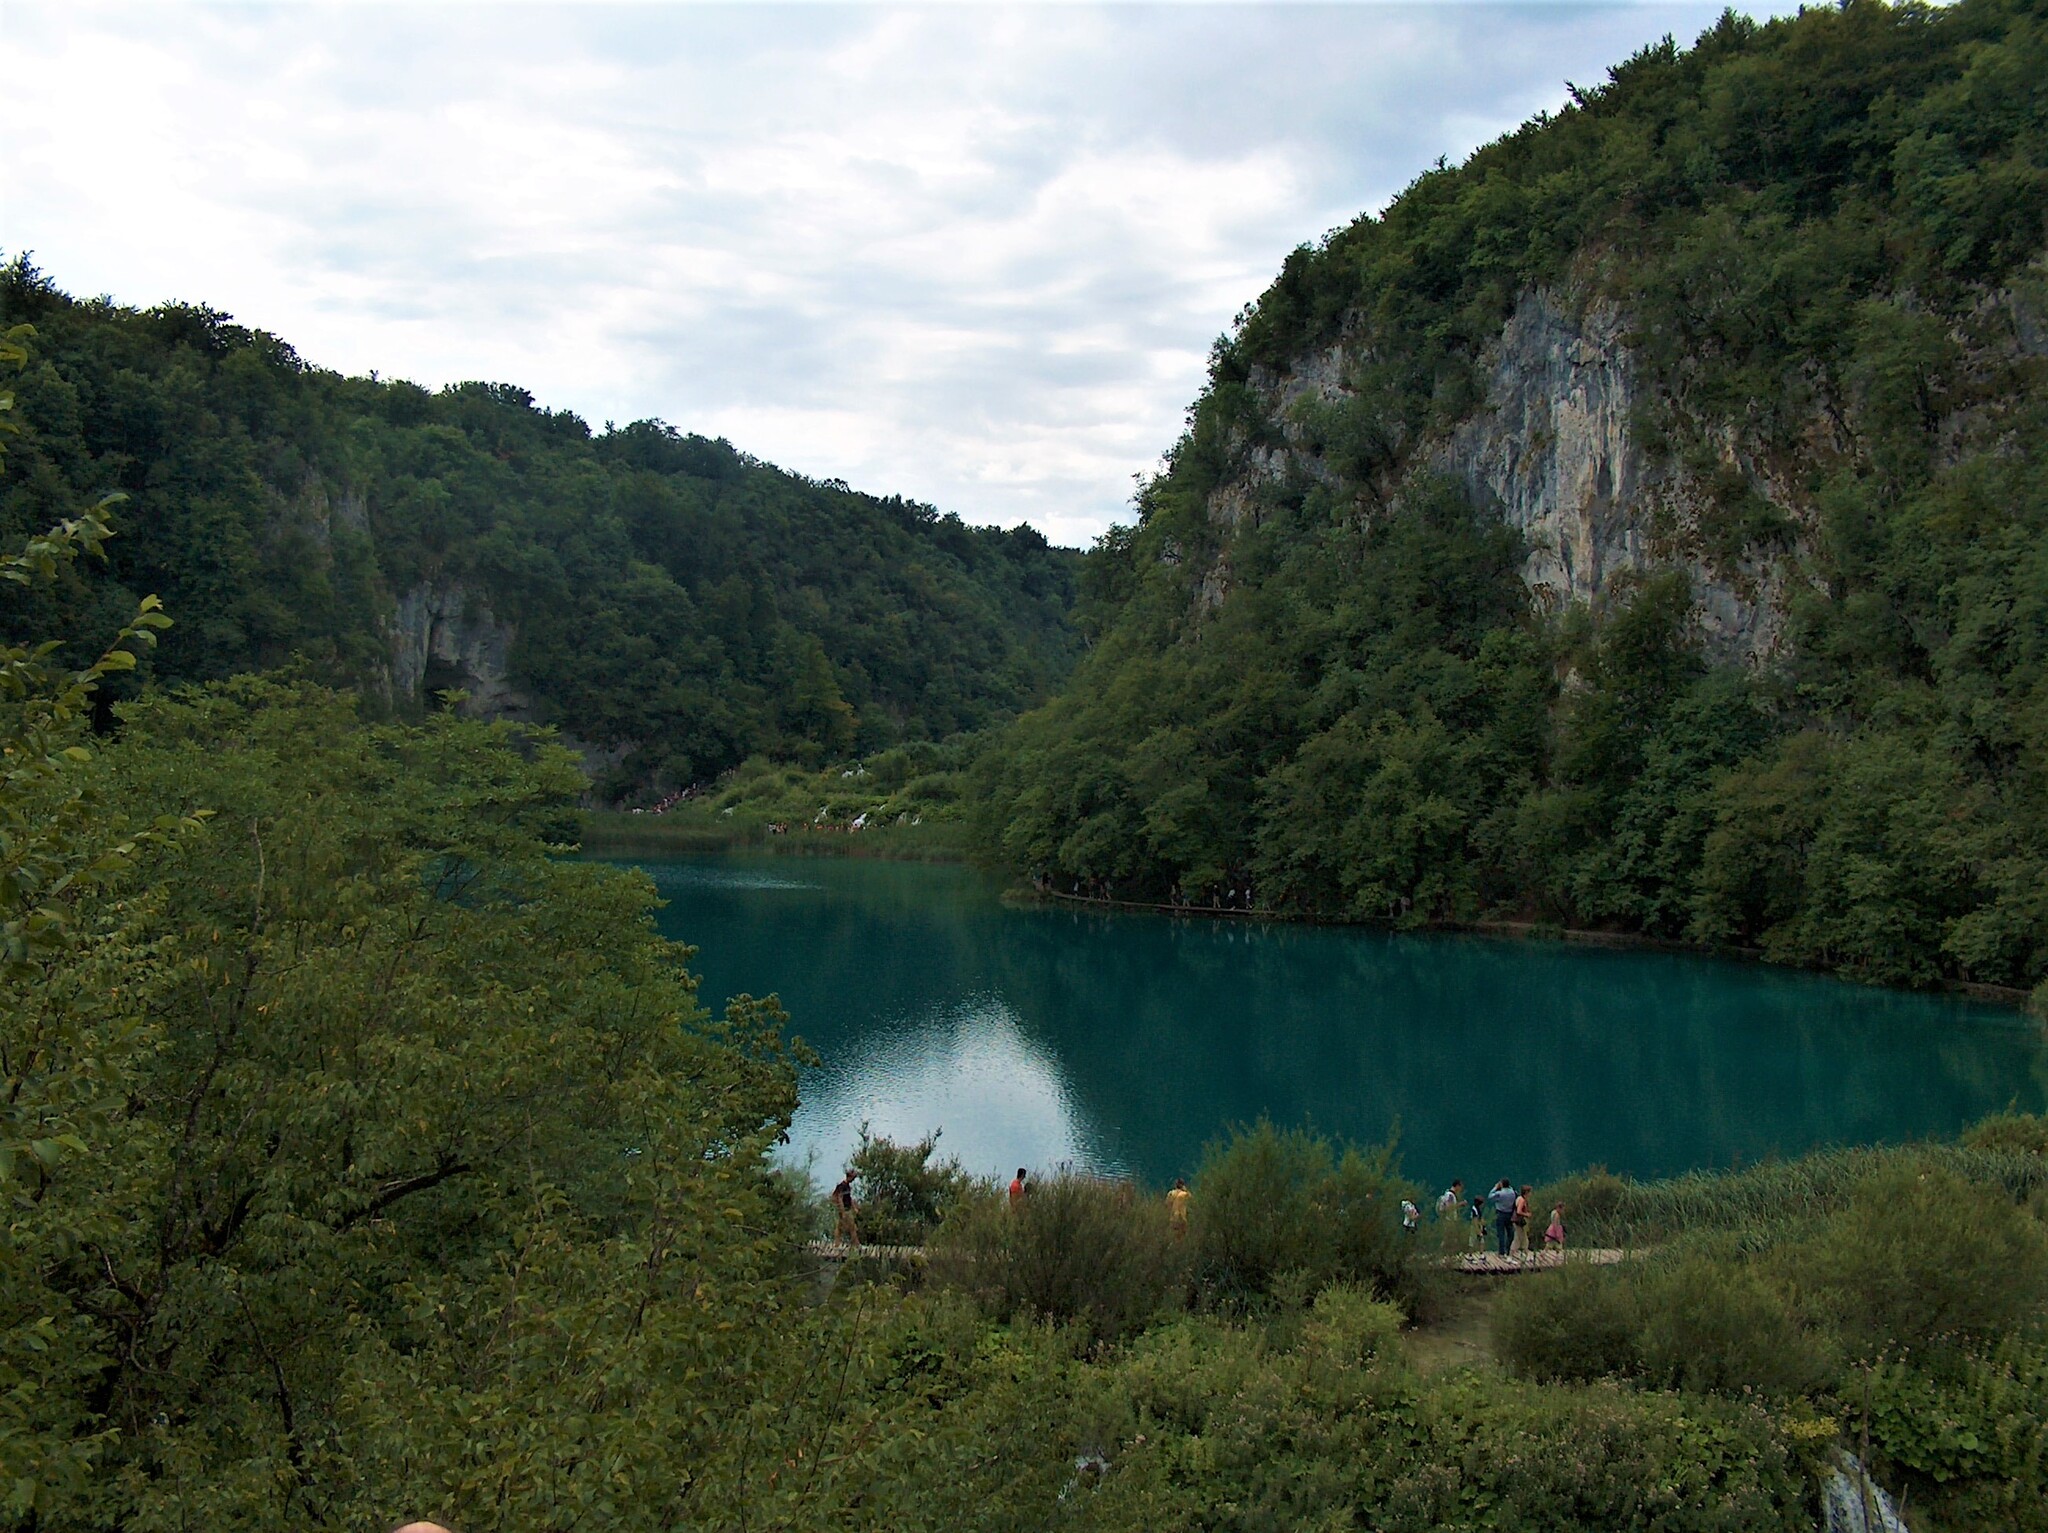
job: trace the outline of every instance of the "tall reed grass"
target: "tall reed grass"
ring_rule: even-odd
[[[2023,1151],[1927,1143],[1904,1148],[1866,1147],[1825,1149],[1788,1161],[1774,1161],[1732,1171],[1698,1171],[1671,1178],[1639,1182],[1597,1170],[1572,1176],[1543,1188],[1537,1206],[1565,1205],[1572,1245],[1628,1247],[1706,1231],[1737,1231],[1747,1240],[1768,1242],[1787,1224],[1814,1224],[1847,1204],[1856,1188],[1898,1164],[1901,1155],[2021,1203],[2048,1192],[2048,1157]]]

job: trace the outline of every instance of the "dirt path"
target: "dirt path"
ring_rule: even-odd
[[[1496,1283],[1457,1283],[1444,1286],[1441,1312],[1429,1323],[1402,1333],[1402,1349],[1417,1372],[1425,1376],[1461,1367],[1496,1367],[1492,1348],[1494,1314],[1504,1287]]]

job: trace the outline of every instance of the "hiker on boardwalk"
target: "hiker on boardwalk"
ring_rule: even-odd
[[[1435,1201],[1435,1213],[1439,1228],[1439,1243],[1446,1252],[1463,1242],[1462,1223],[1467,1214],[1462,1179],[1453,1179],[1450,1185]]]
[[[1013,1210],[1019,1207],[1024,1201],[1029,1191],[1028,1184],[1028,1170],[1020,1166],[1008,1189],[1008,1205]]]
[[[1172,1188],[1165,1194],[1171,1231],[1176,1238],[1184,1238],[1187,1233],[1191,1197],[1184,1179],[1176,1178]]]
[[[1512,1216],[1513,1234],[1509,1254],[1513,1256],[1526,1255],[1529,1249],[1528,1231],[1531,1215],[1530,1197],[1534,1189],[1530,1186],[1523,1185],[1514,1199]]]
[[[1494,1216],[1497,1254],[1504,1258],[1509,1255],[1515,1231],[1514,1216],[1518,1197],[1508,1179],[1502,1177],[1488,1195],[1487,1202]]]
[[[1544,1237],[1545,1250],[1553,1249],[1562,1252],[1565,1246],[1564,1206],[1560,1203],[1553,1207]]]
[[[1420,1212],[1417,1206],[1409,1199],[1404,1197],[1400,1201],[1402,1228],[1405,1235],[1414,1236],[1419,1228]]]
[[[836,1212],[835,1238],[844,1243],[851,1249],[858,1249],[859,1241],[855,1219],[857,1204],[853,1195],[854,1171],[849,1168],[842,1179],[833,1189],[828,1197]]]

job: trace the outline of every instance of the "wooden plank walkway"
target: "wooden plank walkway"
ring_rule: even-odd
[[[1475,1252],[1445,1259],[1446,1264],[1461,1273],[1472,1275],[1512,1275],[1530,1271],[1553,1270],[1567,1264],[1604,1265],[1616,1264],[1638,1253],[1615,1248],[1587,1248],[1562,1250],[1534,1250],[1514,1256],[1503,1257],[1493,1252]]]
[[[806,1243],[805,1249],[808,1254],[827,1261],[844,1261],[855,1258],[863,1258],[900,1261],[923,1261],[926,1257],[926,1248],[918,1247],[862,1244],[855,1247],[840,1241],[815,1240]]]
[[[1518,1256],[1502,1257],[1492,1252],[1473,1252],[1443,1257],[1442,1264],[1466,1275],[1514,1275],[1531,1271],[1554,1270],[1567,1264],[1613,1265],[1640,1253],[1614,1248],[1589,1248],[1565,1250],[1533,1250]],[[925,1261],[928,1252],[922,1247],[863,1244],[855,1247],[839,1241],[817,1240],[806,1243],[805,1252],[824,1261],[839,1262],[860,1258],[905,1262]]]

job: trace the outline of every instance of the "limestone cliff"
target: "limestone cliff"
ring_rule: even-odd
[[[1702,636],[1711,652],[1756,663],[1776,653],[1782,626],[1783,558],[1750,556],[1722,569],[1703,550],[1700,523],[1715,497],[1683,469],[1646,451],[1638,430],[1647,401],[1629,343],[1630,318],[1605,298],[1535,289],[1524,296],[1479,365],[1486,392],[1481,406],[1436,440],[1391,442],[1401,466],[1395,484],[1419,470],[1448,475],[1525,537],[1530,551],[1523,574],[1535,602],[1551,610],[1576,602],[1596,609],[1628,577],[1660,568],[1682,568],[1692,580]],[[1290,479],[1352,490],[1314,448],[1302,423],[1304,401],[1328,407],[1352,399],[1354,370],[1371,357],[1362,343],[1348,338],[1300,358],[1282,372],[1255,368],[1250,382],[1288,445],[1245,447],[1240,470],[1209,495],[1210,519],[1226,529],[1257,515],[1261,492]],[[1724,450],[1728,466],[1796,525],[1802,520],[1792,496],[1730,442]],[[1196,600],[1211,608],[1226,598],[1230,583],[1228,547],[1196,580]]]
[[[1461,481],[1478,504],[1493,507],[1528,540],[1530,552],[1523,576],[1538,600],[1553,607],[1581,601],[1597,609],[1616,578],[1664,567],[1680,567],[1690,576],[1708,649],[1731,658],[1763,659],[1775,651],[1781,626],[1781,572],[1775,560],[1745,560],[1732,570],[1718,569],[1701,551],[1700,518],[1713,506],[1713,496],[1678,466],[1650,458],[1638,440],[1636,425],[1646,404],[1628,344],[1629,320],[1617,306],[1601,298],[1574,304],[1557,294],[1539,290],[1524,296],[1486,360],[1486,404],[1431,454],[1431,466]],[[1725,448],[1730,468],[1796,523],[1798,508],[1730,443]]]
[[[403,704],[423,705],[444,689],[458,689],[466,694],[461,711],[480,717],[528,717],[531,700],[511,683],[510,657],[516,632],[511,624],[497,619],[481,593],[465,582],[458,580],[441,584],[419,582],[400,596],[386,625],[390,654],[391,693]]]
[[[373,636],[378,655],[353,678],[384,706],[409,711],[432,706],[436,692],[454,688],[467,694],[461,710],[477,717],[530,717],[531,701],[512,681],[510,659],[516,634],[513,625],[495,616],[487,596],[471,582],[458,578],[421,578],[394,594],[378,570],[377,552],[366,495],[353,485],[331,483],[317,472],[308,475],[293,495],[274,495],[265,533],[270,558],[329,588],[350,573],[382,609]]]

